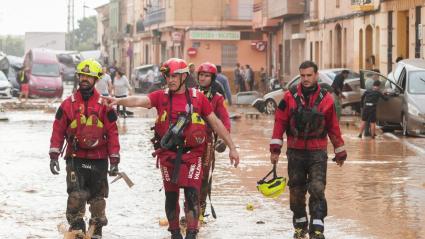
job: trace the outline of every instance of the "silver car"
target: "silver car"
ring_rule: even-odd
[[[159,68],[157,65],[150,64],[146,65],[145,65],[134,68],[131,78],[132,79],[132,83],[136,91],[136,92],[143,93],[149,93],[160,88],[161,84],[161,82]]]
[[[331,85],[335,77],[344,70],[349,70],[349,75],[344,82],[343,94],[346,98],[342,100],[342,107],[352,106],[354,110],[360,112],[360,100],[361,96],[360,87],[360,75],[352,70],[343,68],[335,68],[333,69],[326,69],[318,71],[319,75],[319,83],[324,84]],[[283,97],[283,92],[287,90],[294,85],[298,84],[300,80],[300,76],[298,75],[290,81],[281,89],[274,91],[264,95],[262,99],[257,99],[252,105],[260,111],[269,114],[273,114],[278,104]]]
[[[403,135],[414,134],[418,135],[425,134],[425,60],[421,59],[406,59],[398,63],[393,73],[388,78],[378,73],[365,70],[361,71],[361,86],[363,90],[369,89],[371,84],[375,80],[381,81],[381,91],[389,96],[389,100],[379,100],[377,107],[377,125],[382,127],[383,131],[391,131],[395,129],[402,129]]]
[[[8,79],[5,74],[1,71],[0,72],[0,97],[5,98],[12,98],[12,85],[8,80]]]

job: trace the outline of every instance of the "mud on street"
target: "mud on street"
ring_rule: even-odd
[[[327,182],[328,216],[325,221],[325,235],[329,238],[350,238],[354,239],[379,238],[393,239],[404,238],[425,238],[425,174],[424,148],[425,138],[406,138],[387,134],[378,136],[376,140],[357,138],[356,118],[343,118],[341,127],[349,155],[345,165],[341,168],[331,161],[333,154],[329,155]],[[31,111],[16,110],[8,112],[9,121],[0,122],[1,165],[0,176],[0,238],[63,238],[60,232],[66,224],[65,213],[66,202],[65,163],[60,159],[61,172],[59,176],[53,176],[49,170],[48,148],[54,113],[40,109]],[[226,152],[218,155],[217,164],[214,174],[212,201],[218,217],[215,221],[210,216],[200,230],[199,238],[207,239],[220,238],[291,238],[293,232],[288,190],[277,200],[264,198],[256,189],[256,182],[270,170],[269,143],[274,117],[262,115],[259,119],[244,118],[243,114],[241,119],[232,121],[232,135],[240,151],[241,163],[238,169],[231,168]],[[154,123],[155,111],[136,111],[135,118],[119,119],[122,162],[119,168],[128,174],[136,184],[130,190],[122,180],[110,185],[110,193],[107,203],[108,226],[104,228],[104,239],[129,238],[169,238],[169,233],[166,227],[159,226],[159,220],[165,217],[161,176],[151,155],[152,147],[150,140],[153,134],[150,128]],[[279,162],[278,173],[286,176],[286,158],[283,152]],[[252,111],[244,108],[232,108],[233,112]],[[247,210],[247,204],[252,204],[255,210]],[[330,145],[329,152],[334,152]]]

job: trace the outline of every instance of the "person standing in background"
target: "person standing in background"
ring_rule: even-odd
[[[222,85],[225,95],[225,97],[229,105],[233,104],[232,103],[232,95],[230,89],[229,81],[227,77],[223,74],[222,75],[222,70],[221,65],[216,65],[217,71],[218,75],[217,73],[216,81]]]
[[[29,72],[28,68],[23,68],[17,75],[17,81],[20,85],[20,90],[19,101],[22,102],[22,98],[23,97],[25,97],[25,99],[23,102],[25,102],[28,100],[29,94],[29,80],[27,76],[28,70]]]
[[[127,77],[125,76],[123,71],[119,70],[116,71],[116,76],[113,84],[114,88],[114,96],[117,98],[124,98],[131,94],[132,89],[130,85]],[[127,116],[126,111],[126,107],[122,106],[123,110],[120,110],[120,105],[117,105],[117,111],[122,117],[126,118]]]
[[[253,91],[254,87],[254,73],[251,67],[247,63],[245,71],[246,82],[247,86],[246,85],[247,90],[252,91]]]
[[[103,96],[107,96],[111,95],[113,86],[111,78],[107,71],[107,67],[102,67],[103,76],[97,81],[95,86],[99,93]]]
[[[234,84],[236,89],[236,93],[244,91],[244,83],[241,70],[241,67],[239,63],[237,63],[235,68],[234,71]]]
[[[186,82],[186,86],[189,88],[194,88],[198,87],[197,75],[195,71],[195,64],[193,63],[189,63],[189,74],[188,78]]]

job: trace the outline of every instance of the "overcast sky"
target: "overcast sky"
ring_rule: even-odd
[[[0,0],[0,35],[22,35],[26,32],[38,32],[40,31],[67,32],[67,6],[68,0]],[[109,0],[74,0],[75,4],[75,28],[77,28],[77,20],[83,18],[83,5],[90,7],[85,9],[85,16],[96,15],[94,8],[109,2]]]

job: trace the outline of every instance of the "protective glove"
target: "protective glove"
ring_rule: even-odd
[[[117,176],[119,171],[118,166],[118,164],[111,164],[110,167],[109,176]]]
[[[119,161],[120,163],[120,158],[118,154],[112,154],[114,155],[110,155],[109,159],[110,163],[110,167],[109,176],[117,176],[118,171],[119,173],[118,167]]]
[[[50,159],[50,170],[53,175],[58,175],[60,170],[59,163],[58,161],[59,155],[58,153],[52,153],[54,152],[50,153],[49,153],[51,161]]]
[[[278,154],[278,156],[281,152],[281,150],[282,146],[278,144],[270,144],[270,153],[273,154]]]
[[[332,160],[336,162],[338,162],[345,161],[347,158],[347,154],[346,150],[343,150],[343,151],[336,153],[334,158]]]

